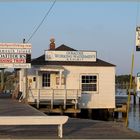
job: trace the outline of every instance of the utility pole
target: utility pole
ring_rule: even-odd
[[[130,92],[132,91],[130,91],[132,88],[132,82],[133,78],[132,80],[134,66],[134,52],[133,50],[132,57],[131,70],[130,78],[129,89],[128,94],[127,107],[126,115],[126,119],[125,123],[126,127],[128,127],[128,123],[130,122],[128,122],[129,116],[130,102],[130,98],[131,94]]]

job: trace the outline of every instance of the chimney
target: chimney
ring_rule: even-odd
[[[52,38],[50,40],[50,48],[48,49],[52,50],[55,50],[55,40],[56,39]]]

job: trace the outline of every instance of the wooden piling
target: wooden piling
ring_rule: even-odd
[[[92,109],[88,109],[88,118],[91,119],[92,119]]]
[[[136,105],[136,94],[134,92],[133,99],[133,104]]]

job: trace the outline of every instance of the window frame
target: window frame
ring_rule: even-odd
[[[42,88],[50,88],[51,87],[51,74],[49,72],[44,72],[42,73]],[[49,75],[49,77],[46,77],[46,79],[43,78],[45,74],[47,76]],[[47,84],[49,84],[49,86],[47,86]],[[48,80],[48,81],[47,81]],[[46,85],[46,86],[45,86]]]
[[[99,93],[99,74],[97,73],[83,73],[81,74],[80,75],[80,85],[82,93],[86,94],[91,93]],[[85,84],[83,83],[82,83],[82,79],[83,81],[82,76],[96,76],[96,82],[94,83],[94,82],[90,84],[95,84],[96,84],[96,91],[83,91],[82,88],[82,84]],[[89,84],[91,83],[87,83],[87,85]]]
[[[61,85],[65,85],[65,77],[63,75],[61,78]],[[56,85],[59,85],[60,77],[61,76],[56,76]]]

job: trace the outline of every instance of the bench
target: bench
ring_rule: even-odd
[[[65,124],[68,120],[68,116],[0,116],[0,125],[58,125],[58,135],[61,139],[63,136],[63,124]]]

